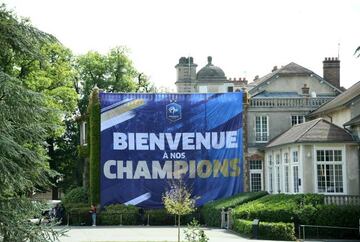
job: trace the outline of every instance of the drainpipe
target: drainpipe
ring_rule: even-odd
[[[359,182],[358,180],[359,185],[358,189],[359,193],[358,195],[360,195],[360,146],[358,142],[358,174]],[[359,226],[360,228],[360,224],[359,222]],[[359,227],[359,231],[360,233],[360,229]]]
[[[247,119],[249,104],[249,95],[247,91],[243,89],[243,119],[242,117],[243,123],[243,167],[244,187],[244,191],[246,192],[250,191],[250,180],[249,178],[250,174],[249,167],[248,148],[248,124]]]

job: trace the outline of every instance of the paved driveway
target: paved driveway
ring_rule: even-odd
[[[105,241],[107,242],[120,241],[177,241],[177,228],[173,226],[169,227],[160,226],[162,227],[153,226],[149,227],[145,226],[100,226],[96,227],[69,227],[70,230],[67,233],[68,237],[63,237],[59,240],[62,242],[92,242]],[[210,242],[231,242],[250,241],[249,239],[243,238],[232,232],[222,229],[204,228],[206,235],[210,238]],[[183,227],[181,238],[184,239],[183,229],[187,227]]]

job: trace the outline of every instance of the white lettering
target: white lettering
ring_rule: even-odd
[[[141,179],[139,178],[144,177],[146,179],[151,179],[151,176],[148,168],[147,163],[146,161],[139,161],[136,168],[133,179]]]
[[[205,134],[205,138],[202,134],[203,133],[196,133],[196,150],[201,150],[201,145],[204,146],[205,149],[210,149],[211,145],[210,137],[210,133],[206,132]]]
[[[127,144],[126,140],[127,138],[126,134],[122,133],[115,133],[117,132],[113,133],[113,149],[116,150],[123,150],[127,148]]]
[[[182,142],[183,150],[194,150],[195,148],[194,142],[194,138],[195,134],[193,133],[183,133],[182,138]]]
[[[113,132],[113,150],[157,150],[165,150],[167,149],[179,151],[184,150],[200,150],[204,148],[208,150],[212,149],[233,148],[238,148],[238,139],[241,138],[238,131],[227,131],[223,132],[211,132],[200,133],[198,132],[194,133],[188,132],[171,134],[173,133],[127,133]]]
[[[218,138],[218,133],[216,132],[212,132],[212,147],[215,149],[222,149],[225,145],[225,134],[224,132],[220,132],[220,136]]]
[[[181,133],[175,133],[175,137],[173,140],[172,135],[171,133],[165,133],[165,136],[167,140],[170,150],[177,150],[180,140],[181,136]]]
[[[168,160],[167,162],[166,160],[162,169],[159,161],[152,161],[152,179],[158,179],[158,178],[162,179],[166,178],[167,179],[172,179],[172,161]]]
[[[117,178],[119,179],[123,179],[124,177],[124,173],[126,173],[126,178],[128,179],[132,179],[133,175],[133,168],[132,161],[126,161],[126,165],[125,167],[122,160],[118,160],[117,163]]]
[[[115,166],[116,165],[116,161],[114,160],[109,160],[105,162],[103,170],[104,170],[104,174],[106,178],[111,179],[116,179],[116,173],[111,173],[111,166]]]
[[[237,131],[227,131],[226,134],[226,148],[238,148],[237,137]]]
[[[136,133],[136,150],[149,150],[148,139],[148,133]]]

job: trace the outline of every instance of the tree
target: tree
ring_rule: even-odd
[[[59,170],[59,165],[62,160],[56,157],[57,149],[62,146],[55,142],[62,142],[60,138],[66,130],[66,126],[64,120],[72,120],[76,110],[77,98],[77,94],[74,87],[74,81],[75,73],[72,64],[72,55],[71,51],[63,46],[52,36],[36,29],[32,26],[28,20],[19,20],[10,13],[5,11],[5,7],[3,4],[2,9],[3,9],[0,28],[1,33],[0,38],[1,45],[5,47],[0,50],[0,65],[5,73],[20,80],[20,84],[30,90],[37,92],[42,93],[45,99],[45,103],[47,107],[56,111],[48,114],[47,119],[53,124],[47,130],[48,135],[46,140],[49,159],[50,169]],[[58,199],[58,195],[57,186],[53,186],[53,199]],[[55,184],[59,177],[54,177],[52,182]]]
[[[85,114],[89,100],[89,96],[93,88],[97,86],[100,90],[110,92],[134,92],[136,89],[136,84],[135,79],[138,75],[138,73],[134,67],[128,55],[128,50],[124,47],[117,47],[112,49],[105,55],[92,51],[78,57],[76,61],[76,68],[78,72],[78,76],[76,86],[81,97],[79,103],[79,109],[81,114]]]
[[[178,230],[178,242],[180,242],[180,223],[181,223],[180,219],[182,215],[185,215],[190,213],[194,211],[195,204],[195,200],[191,198],[191,193],[187,187],[185,185],[182,180],[183,179],[179,179],[172,182],[172,183],[169,190],[165,192],[163,196],[163,200],[164,206],[168,213],[172,214],[177,216]]]
[[[57,114],[47,104],[47,99],[44,95],[27,88],[20,79],[21,69],[18,64],[21,58],[37,60],[42,60],[43,58],[40,48],[43,44],[57,41],[54,37],[39,30],[32,26],[28,20],[19,19],[10,11],[6,10],[5,5],[0,5],[0,133],[0,182],[1,186],[0,193],[0,234],[5,242],[16,241],[55,241],[61,232],[53,230],[52,225],[36,225],[28,221],[35,215],[39,215],[44,206],[30,201],[28,197],[37,187],[48,187],[51,183],[49,179],[57,174],[49,169],[44,143],[48,134],[47,130],[54,130],[53,123],[48,118]]]
[[[66,141],[62,138],[66,137],[65,131],[69,131],[66,123],[72,122],[75,123],[74,117],[76,109],[77,99],[77,94],[74,87],[75,72],[72,66],[72,52],[57,42],[45,42],[40,49],[42,59],[37,59],[33,57],[21,56],[18,60],[16,64],[20,67],[17,76],[28,89],[42,93],[46,99],[46,106],[57,111],[47,118],[54,124],[55,129],[48,129],[47,147],[50,168],[60,172],[60,166],[65,164],[72,165],[71,163],[67,162],[61,154],[65,153],[73,153],[70,146],[65,146],[61,143],[72,141],[70,140]],[[61,178],[57,175],[52,181],[54,185],[52,188],[52,199],[58,199],[58,182]],[[74,156],[72,163],[77,163],[77,156]],[[61,148],[69,148],[66,150],[61,150]],[[75,147],[76,150],[76,144],[73,144]]]
[[[142,73],[141,72],[138,76],[138,81],[136,91],[137,92],[143,93],[156,92],[156,89],[154,85],[150,82],[148,77]]]
[[[92,128],[95,124],[96,128],[100,125],[99,120],[95,123],[88,121],[97,120],[93,118],[100,113],[99,107],[95,105],[97,109],[91,113],[92,120],[89,120],[88,111],[89,99],[91,91],[96,87],[102,91],[111,92],[134,92],[138,84],[134,81],[138,74],[128,56],[128,50],[124,47],[117,47],[112,49],[105,55],[92,51],[89,52],[76,58],[75,67],[78,73],[75,84],[77,92],[80,97],[78,104],[78,108],[81,115],[80,119],[88,123],[89,138],[96,142],[100,138],[99,133]],[[97,203],[99,200],[99,184],[96,184],[99,180],[98,174],[97,169],[100,157],[95,153],[101,150],[95,151],[93,146],[90,150],[90,159],[86,157],[83,159],[84,169],[84,173],[93,177],[87,177],[85,174],[83,184],[89,184],[91,198],[93,203]],[[92,106],[89,110],[93,110]]]

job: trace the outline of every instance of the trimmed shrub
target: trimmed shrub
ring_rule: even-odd
[[[324,226],[329,226],[344,227],[355,228],[351,230],[347,229],[334,229],[324,228],[310,229],[306,228],[306,232],[307,236],[316,237],[338,239],[360,239],[360,236],[358,232],[360,213],[360,206],[348,205],[343,205],[339,206],[333,205],[323,205],[317,207],[316,215],[315,213],[314,218],[314,224]]]
[[[62,201],[66,207],[66,204],[86,203],[88,203],[88,194],[85,188],[81,187],[76,187],[78,188],[75,188],[66,193]]]
[[[91,94],[88,107],[89,119],[89,160],[90,170],[89,168],[90,184],[90,202],[94,204],[99,204],[100,200],[100,109],[99,92],[99,88],[94,88]]]
[[[294,223],[295,227],[295,234],[298,234],[298,225],[308,225],[331,226],[341,227],[358,228],[358,220],[360,217],[360,207],[358,206],[343,205],[339,206],[335,205],[323,205],[323,195],[315,194],[308,194],[290,195],[278,194],[276,195],[269,195],[252,202],[240,206],[235,209],[232,214],[234,222],[238,219],[243,219],[251,221],[256,218],[264,222],[275,222]],[[306,238],[359,238],[358,231],[357,229],[352,229],[312,228],[306,227]]]
[[[146,210],[145,217],[147,221],[148,215],[149,215],[149,224],[152,225],[175,225],[175,215],[168,214],[166,210],[164,209],[153,209],[149,210]],[[146,220],[146,224],[147,222]]]
[[[251,220],[257,218],[263,221],[272,222],[283,222],[288,223],[295,222],[295,224],[301,223],[305,224],[314,223],[314,215],[316,212],[316,206],[323,205],[323,195],[315,194],[304,194],[292,195],[278,194],[276,195],[269,195],[261,198],[255,201],[245,204],[236,208],[233,213],[233,219],[238,219],[236,218]]]
[[[317,207],[317,211],[315,221],[316,224],[322,225],[335,226],[354,227],[354,228],[359,226],[360,210],[360,206],[350,205],[343,205],[339,206],[333,205],[325,205]]]
[[[152,209],[150,210],[146,210],[145,217],[146,222],[147,224],[147,219],[149,214],[149,224],[152,225],[175,225],[176,223],[175,219],[175,215],[170,214],[164,209]],[[189,223],[194,219],[199,219],[200,215],[197,211],[193,212],[193,213],[181,216],[181,224],[185,224]]]
[[[231,208],[233,208],[239,205],[262,197],[268,194],[266,193],[268,192],[261,191],[263,192],[249,192],[241,193],[237,195],[227,198],[214,201],[206,204],[202,207],[200,209],[200,213],[203,221],[202,222],[206,224],[208,226],[220,227],[221,221],[221,214],[222,208],[226,209]]]
[[[294,224],[292,223],[287,223],[277,222],[279,223],[260,222],[259,227],[259,237],[263,239],[282,240],[289,240],[293,241],[296,240],[295,233]]]
[[[91,217],[89,212],[90,208],[90,206],[86,203],[66,203],[65,205],[64,203],[66,213],[66,217],[67,221],[64,222],[69,222],[69,225],[91,225]]]
[[[106,207],[104,211],[102,211],[99,215],[99,222],[103,225],[133,225],[138,224],[139,218],[140,218],[139,214],[139,210],[137,207],[130,205],[116,204],[118,205],[110,205]]]
[[[259,224],[258,239],[284,240],[292,240],[292,241],[296,239],[295,234],[294,224],[292,223],[283,223],[279,222],[277,223],[261,222],[261,220]],[[235,219],[233,226],[233,230],[244,236],[252,238],[253,234],[253,232],[252,221],[237,219],[236,221]]]

